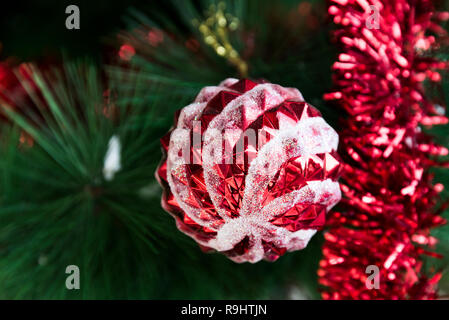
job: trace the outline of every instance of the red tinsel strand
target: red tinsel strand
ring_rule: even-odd
[[[447,33],[436,23],[449,17],[448,12],[436,13],[431,0],[400,0],[390,1],[368,0],[334,0],[329,3],[328,12],[337,26],[334,35],[342,49],[337,61],[333,64],[335,91],[325,95],[325,99],[334,101],[347,112],[340,135],[341,154],[345,163],[342,184],[343,199],[339,210],[330,215],[323,250],[323,255],[318,272],[320,284],[324,286],[322,293],[323,299],[433,299],[437,297],[436,288],[442,274],[423,270],[422,255],[440,256],[430,251],[437,241],[430,233],[430,229],[446,223],[440,215],[441,211],[435,208],[442,184],[433,185],[429,167],[439,164],[430,158],[449,153],[446,148],[436,145],[429,136],[421,132],[420,125],[427,126],[447,123],[443,107],[424,95],[424,82],[438,85],[441,79],[439,71],[448,65],[423,54],[437,45],[436,37],[445,37]],[[378,267],[378,288],[369,285],[373,280],[366,268],[371,265]]]

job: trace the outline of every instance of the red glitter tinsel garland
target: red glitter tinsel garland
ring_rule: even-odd
[[[437,45],[436,37],[447,35],[437,22],[449,18],[449,13],[436,13],[431,0],[402,0],[390,1],[368,0],[334,0],[329,3],[328,12],[337,26],[334,35],[342,49],[337,62],[333,64],[335,91],[325,95],[325,99],[334,101],[347,112],[340,135],[341,152],[345,165],[341,188],[344,196],[339,210],[330,215],[323,250],[323,255],[318,272],[320,284],[324,286],[322,293],[323,299],[433,299],[437,297],[436,286],[441,276],[439,272],[430,274],[423,269],[422,255],[439,256],[429,250],[438,241],[429,234],[430,229],[446,223],[440,215],[443,208],[435,209],[441,184],[434,185],[428,168],[440,164],[433,160],[435,156],[446,155],[449,150],[433,143],[431,138],[420,130],[420,125],[428,126],[447,123],[443,108],[424,94],[423,81],[436,85],[441,80],[440,69],[447,68],[447,64],[424,55]],[[379,267],[379,289],[368,287],[366,268],[371,265]]]

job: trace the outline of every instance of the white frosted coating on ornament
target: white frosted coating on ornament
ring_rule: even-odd
[[[208,101],[213,97],[219,92],[224,90],[229,91],[233,91],[227,87],[230,86],[239,80],[235,79],[228,79],[226,80],[219,84],[219,86],[210,86],[204,87],[196,97],[194,102],[204,102]]]
[[[186,129],[180,129],[178,128],[173,131],[170,138],[170,146],[168,150],[167,161],[167,180],[174,196],[179,205],[190,218],[197,223],[205,227],[214,228],[217,218],[208,214],[209,218],[206,220],[200,216],[201,214],[201,210],[190,205],[186,201],[191,195],[191,190],[187,183],[186,161],[184,156],[180,156],[180,152],[182,153],[189,149],[190,145],[190,131]],[[206,245],[206,243],[197,238],[194,238],[200,243]],[[179,182],[176,181],[177,178]]]
[[[329,210],[339,202],[341,198],[341,191],[338,182],[327,179],[322,181],[311,181],[307,182],[308,186],[314,191],[315,195],[314,203],[318,203],[320,204],[327,205],[327,210]]]
[[[287,194],[285,194],[273,200],[269,204],[262,208],[260,216],[261,217],[257,219],[269,220],[275,216],[279,215],[285,212],[291,208],[295,205],[300,202],[305,203],[314,203],[315,193],[309,186],[305,186],[299,190],[296,190]]]
[[[182,183],[175,183],[173,176],[182,181],[183,179],[187,180],[187,174],[183,168],[186,163],[185,158],[179,156],[179,152],[189,147],[188,143],[190,135],[189,130],[183,129],[175,129],[170,136],[170,144],[167,157],[167,180],[175,198],[181,207],[191,219],[198,223],[204,223],[198,217],[200,213],[200,210],[185,203],[186,195],[188,195],[188,187]]]
[[[182,109],[179,116],[177,128],[180,129],[191,129],[192,127],[192,123],[195,119],[195,117],[201,114],[204,109],[207,105],[207,103],[205,102],[197,102],[187,106]]]
[[[307,229],[299,230],[295,232],[289,232],[288,230],[282,229],[283,234],[279,234],[278,239],[283,239],[283,242],[277,243],[275,244],[280,245],[285,245],[288,251],[293,251],[300,250],[306,247],[308,243],[312,237],[318,231],[313,229]]]
[[[277,106],[284,101],[290,99],[299,100],[303,98],[298,90],[288,90],[277,85],[269,84],[259,84],[252,89],[233,100],[211,121],[204,135],[203,151],[202,156],[203,160],[204,174],[207,189],[218,213],[222,217],[226,216],[225,210],[220,205],[223,196],[216,190],[220,182],[219,178],[213,168],[217,164],[222,164],[223,153],[215,151],[222,149],[223,132],[242,129],[243,115],[253,121],[264,112]]]
[[[305,113],[298,122],[278,112],[279,130],[270,129],[272,139],[258,150],[257,155],[250,163],[248,172],[245,178],[245,188],[238,218],[230,218],[221,204],[223,196],[218,190],[222,181],[213,166],[223,163],[224,153],[222,146],[223,138],[233,148],[246,129],[241,124],[252,122],[265,112],[287,100],[305,101],[297,89],[270,84],[260,84],[228,103],[221,112],[209,124],[203,136],[202,155],[203,173],[207,191],[218,215],[223,219],[224,223],[217,223],[217,217],[204,218],[205,212],[200,218],[201,210],[192,206],[187,203],[191,190],[187,183],[186,160],[181,154],[190,147],[190,136],[189,131],[193,126],[192,122],[198,119],[211,98],[222,90],[232,91],[228,87],[239,80],[230,78],[222,82],[219,86],[203,88],[193,103],[184,108],[180,114],[177,127],[171,134],[167,158],[167,181],[176,200],[187,216],[199,225],[217,231],[217,236],[207,241],[192,235],[199,243],[219,251],[226,251],[232,249],[247,236],[252,244],[245,254],[229,257],[236,262],[256,262],[264,258],[264,250],[262,241],[269,241],[290,251],[303,249],[317,230],[312,229],[303,229],[292,232],[280,226],[273,225],[269,220],[302,203],[324,204],[328,210],[340,200],[341,194],[338,182],[328,179],[320,181],[310,181],[302,188],[276,198],[263,207],[263,192],[279,170],[289,159],[300,156],[298,160],[305,166],[308,157],[314,157],[314,161],[323,165],[323,160],[314,155],[336,150],[338,145],[338,134],[320,117],[308,117]]]
[[[233,78],[228,78],[224,80],[218,85],[221,87],[229,87],[235,84],[239,81],[239,79]]]
[[[241,213],[242,215],[251,214],[251,212],[259,212],[263,196],[263,192],[284,163],[291,158],[301,156],[305,157],[313,154],[329,152],[336,149],[338,145],[338,134],[320,117],[312,117],[300,121],[294,126],[284,126],[284,131],[280,130],[277,135],[260,149],[257,156],[251,163],[246,177],[245,192]],[[307,161],[304,157],[301,161]],[[318,161],[323,161],[319,158]]]

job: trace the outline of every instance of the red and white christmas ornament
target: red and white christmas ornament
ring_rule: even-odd
[[[179,229],[193,238],[206,250],[214,249],[223,253],[236,262],[256,262],[262,259],[273,261],[286,252],[303,249],[316,231],[324,225],[326,212],[340,200],[341,194],[337,180],[341,168],[336,151],[338,144],[338,135],[322,118],[320,112],[306,102],[298,90],[269,83],[246,80],[227,79],[217,86],[203,88],[193,103],[182,109],[176,116],[174,128],[161,140],[165,155],[156,175],[164,190],[162,202],[163,208],[174,216]]]

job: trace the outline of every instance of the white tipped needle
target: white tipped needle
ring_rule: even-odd
[[[121,165],[120,156],[121,146],[119,138],[114,134],[109,141],[108,145],[108,149],[106,153],[104,161],[103,174],[106,180],[109,181],[113,179],[115,174],[121,169]]]

